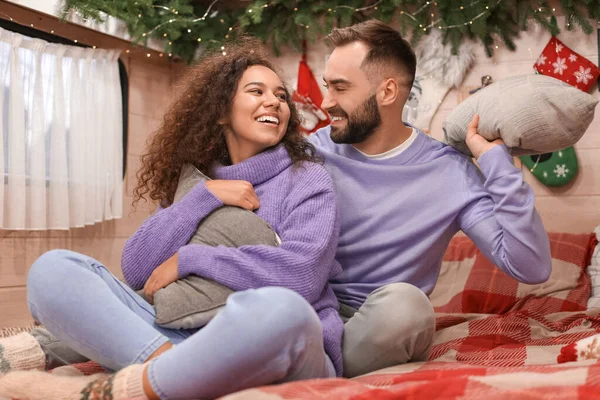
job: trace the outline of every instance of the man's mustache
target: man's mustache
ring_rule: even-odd
[[[339,107],[335,107],[326,110],[330,116],[337,116],[347,118],[347,113],[343,112],[345,111]]]

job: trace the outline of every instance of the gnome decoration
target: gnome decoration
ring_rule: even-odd
[[[474,51],[472,43],[467,40],[460,45],[457,55],[452,53],[452,45],[443,43],[442,33],[434,28],[430,33],[422,38],[415,51],[417,59],[416,77],[407,102],[403,111],[403,121],[408,123],[426,132],[430,129],[431,121],[440,104],[447,93],[451,88],[459,86],[474,62]]]
[[[321,109],[321,105],[323,98],[320,88],[311,70],[306,61],[306,44],[304,41],[302,58],[299,65],[297,89],[292,95],[292,99],[298,111],[301,121],[300,129],[304,134],[308,135],[323,127],[329,125],[330,121],[327,113]]]

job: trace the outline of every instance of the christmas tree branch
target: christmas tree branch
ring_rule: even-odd
[[[237,28],[271,43],[277,53],[282,46],[290,45],[299,49],[303,40],[315,41],[334,27],[344,27],[371,18],[392,22],[415,44],[433,29],[439,29],[443,34],[444,43],[451,43],[455,52],[463,41],[472,39],[479,40],[485,48],[487,55],[491,57],[500,42],[512,51],[516,48],[515,40],[521,32],[529,29],[532,21],[553,35],[557,35],[561,29],[556,23],[555,14],[562,12],[566,19],[566,29],[571,30],[580,27],[587,35],[594,31],[595,21],[600,20],[600,0],[560,0],[560,10],[550,7],[547,0],[360,0],[325,0],[321,1],[301,0],[254,0],[244,8],[227,9],[216,0],[207,5],[199,5],[190,0],[63,0],[63,15],[73,12],[79,13],[83,18],[103,21],[109,15],[124,21],[135,43],[144,44],[151,38],[162,39],[165,44],[165,53],[177,55],[189,62],[207,48],[225,47]]]

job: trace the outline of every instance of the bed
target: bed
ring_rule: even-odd
[[[586,399],[600,397],[600,364],[595,360],[557,363],[562,347],[600,332],[600,308],[588,307],[592,294],[594,274],[589,274],[594,263],[600,271],[600,255],[593,256],[599,239],[596,234],[554,234],[550,236],[553,268],[550,280],[540,285],[524,285],[509,277],[489,262],[466,236],[458,236],[453,239],[444,257],[439,281],[430,297],[437,315],[437,330],[429,361],[396,366],[352,379],[328,379],[297,382],[246,390],[222,398],[228,400],[326,399],[383,399],[413,398],[436,399],[496,399],[579,398]],[[55,369],[53,373],[71,375],[87,375],[101,372],[97,364],[91,362]]]

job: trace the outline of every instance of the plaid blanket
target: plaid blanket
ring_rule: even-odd
[[[467,237],[455,238],[445,255],[439,282],[430,297],[437,314],[437,332],[429,361],[457,361],[484,366],[510,367],[537,364],[554,364],[563,346],[596,333],[600,328],[600,308],[586,311],[587,301],[590,295],[590,280],[585,271],[591,256],[591,250],[595,244],[595,235],[550,234],[553,270],[549,280],[543,284],[533,285],[522,284],[508,276],[484,257]]]
[[[478,366],[456,363],[444,363],[429,362],[416,363],[384,370],[374,374],[347,380],[342,379],[305,381],[247,390],[223,397],[222,400],[275,400],[318,399],[374,400],[419,399],[459,399],[463,400],[476,399],[497,400],[570,399],[591,399],[598,398],[600,394],[600,364],[585,362],[556,366],[490,367]]]
[[[549,399],[586,399],[600,397],[600,363],[589,361],[556,365],[562,347],[600,331],[600,309],[586,310],[587,301],[590,295],[590,280],[585,270],[596,242],[594,235],[550,234],[553,269],[549,281],[538,285],[524,285],[505,274],[482,255],[467,237],[455,237],[445,255],[438,283],[430,297],[437,314],[437,332],[428,362],[409,364],[390,368],[350,380],[315,380],[249,390],[226,396],[225,400],[276,399],[311,399],[326,398],[364,400],[411,398],[438,399]]]

